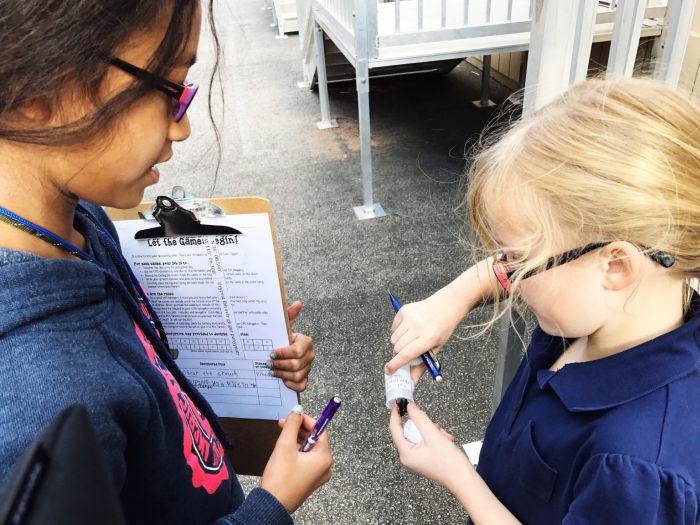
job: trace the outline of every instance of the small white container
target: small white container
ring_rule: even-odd
[[[393,403],[396,399],[403,398],[411,402],[415,399],[413,397],[415,386],[410,375],[410,365],[408,364],[398,369],[398,370],[390,376],[385,374],[386,405],[388,409],[392,408]]]

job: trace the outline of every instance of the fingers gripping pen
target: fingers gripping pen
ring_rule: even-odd
[[[336,396],[330,400],[322,413],[317,420],[317,421],[308,437],[305,439],[300,448],[300,452],[306,452],[310,450],[312,446],[316,443],[325,429],[332,419],[335,413],[341,405],[341,400]]]
[[[428,369],[433,379],[438,382],[442,381],[443,379],[441,372],[441,367],[439,361],[435,357],[433,353],[430,350],[421,354],[421,359]],[[389,291],[389,297],[391,301],[394,311],[398,313],[398,312],[402,306],[396,297]]]

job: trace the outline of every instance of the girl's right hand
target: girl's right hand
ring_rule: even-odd
[[[329,446],[328,431],[324,431],[314,446],[307,452],[300,452],[298,439],[306,436],[313,428],[315,420],[309,416],[292,411],[286,419],[282,421],[283,427],[272,454],[266,465],[260,485],[264,489],[271,493],[287,510],[291,514],[318,488],[330,479],[333,460]]]

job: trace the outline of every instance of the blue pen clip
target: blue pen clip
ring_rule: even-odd
[[[438,382],[442,381],[443,379],[441,372],[441,366],[431,350],[421,354],[421,359],[428,369],[433,379]],[[397,314],[402,306],[398,299],[390,292],[388,293],[393,309]]]

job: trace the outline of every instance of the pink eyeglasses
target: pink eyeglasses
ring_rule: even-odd
[[[181,84],[170,81],[141,68],[115,57],[110,57],[109,62],[116,67],[157,89],[176,101],[173,111],[173,116],[176,123],[180,121],[185,114],[198,90],[198,86],[191,83],[187,83]]]
[[[600,242],[589,244],[585,246],[571,250],[549,258],[542,266],[531,270],[525,273],[521,279],[525,279],[546,271],[556,266],[559,266],[573,261],[590,252],[610,244],[610,242]],[[495,275],[497,279],[506,292],[509,292],[512,286],[512,279],[517,270],[507,263],[505,252],[499,251],[494,258],[493,269]],[[675,261],[674,257],[664,252],[658,251],[648,251],[646,255],[665,268],[671,267]]]

